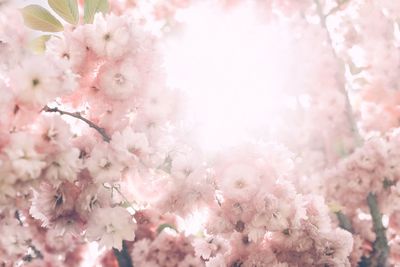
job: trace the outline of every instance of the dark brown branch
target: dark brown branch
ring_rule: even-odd
[[[73,117],[82,121],[86,123],[90,127],[96,130],[102,137],[105,142],[110,142],[111,138],[112,137],[108,136],[104,128],[98,126],[89,120],[85,118],[78,112],[69,112],[61,110],[57,107],[51,108],[47,106],[46,105],[43,109],[43,111],[48,112],[53,112],[58,113],[61,115],[65,115]]]
[[[376,235],[376,238],[373,244],[373,250],[371,255],[369,259],[369,266],[374,267],[384,267],[388,266],[389,247],[388,242],[386,235],[386,230],[382,222],[382,215],[379,210],[376,195],[373,193],[369,193],[367,200],[368,205],[372,217],[373,227],[374,231]]]

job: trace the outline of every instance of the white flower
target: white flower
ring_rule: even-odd
[[[134,241],[135,237],[136,223],[133,221],[131,216],[128,211],[121,207],[113,207],[115,208],[107,207],[109,208],[96,209],[92,214],[91,218],[89,219],[88,226],[86,233],[86,236],[89,241],[98,241],[100,245],[109,248],[113,247],[122,250],[122,240]]]

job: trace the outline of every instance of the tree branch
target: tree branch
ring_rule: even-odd
[[[341,211],[336,211],[338,212],[335,212],[337,219],[338,219],[340,228],[341,228],[350,232],[350,233],[354,233],[354,231],[351,222],[347,216]]]
[[[58,113],[61,115],[67,115],[73,117],[82,121],[86,123],[90,127],[96,130],[102,137],[105,142],[110,142],[111,138],[112,137],[108,136],[104,128],[102,128],[98,126],[89,120],[85,118],[78,112],[69,112],[61,110],[57,107],[51,108],[47,106],[46,105],[43,109],[43,111],[48,112],[53,112]]]
[[[120,251],[117,249],[113,248],[113,250],[114,254],[117,259],[119,266],[120,267],[133,267],[132,261],[127,249],[127,246],[125,241],[123,241],[123,247],[121,251]]]
[[[100,127],[91,121],[85,118],[78,112],[70,112],[62,110],[61,110],[57,107],[51,108],[47,106],[43,107],[43,111],[47,112],[51,112],[58,113],[61,115],[65,115],[73,117],[80,120],[84,122],[90,127],[94,129],[102,136],[103,140],[107,143],[111,141],[111,137],[107,134],[104,128]],[[123,249],[120,251],[116,250],[118,249],[113,249],[114,254],[118,262],[119,266],[120,267],[133,267],[132,262],[130,255],[127,250],[126,242],[124,240],[123,242]]]
[[[373,244],[373,250],[371,255],[369,259],[369,266],[374,267],[384,267],[388,266],[388,262],[387,264],[390,249],[388,243],[386,235],[386,230],[382,222],[382,215],[379,210],[376,195],[373,193],[369,193],[367,199],[368,206],[372,217],[373,226],[375,234],[376,234],[376,238]]]
[[[347,118],[357,144],[361,141],[361,139],[356,122],[354,118],[354,114],[349,95],[346,89],[345,84],[344,78],[345,74],[345,64],[341,58],[337,54],[335,50],[332,45],[333,41],[330,33],[327,27],[326,20],[329,15],[332,13],[324,14],[323,9],[321,5],[320,0],[314,0],[314,1],[316,7],[316,11],[320,19],[320,24],[325,30],[331,51],[339,66],[341,71],[340,76],[338,79],[339,83],[342,84],[341,90],[345,98]],[[347,1],[343,1],[344,3]]]

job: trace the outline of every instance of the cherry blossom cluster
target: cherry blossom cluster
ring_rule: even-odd
[[[280,36],[282,59],[288,60],[290,79],[283,81],[280,89],[294,104],[283,116],[275,132],[264,137],[267,142],[257,141],[241,144],[209,157],[182,131],[178,114],[182,112],[182,94],[168,86],[160,46],[169,32],[164,26],[156,35],[147,29],[151,23],[161,22],[171,28],[177,12],[193,3],[189,1],[141,1],[71,0],[48,0],[51,11],[37,5],[29,5],[19,10],[12,2],[0,3],[0,228],[0,265],[5,266],[142,266],[273,267],[306,266],[397,266],[400,262],[400,174],[398,165],[400,144],[397,82],[400,5],[387,0],[368,1],[354,0],[312,0],[293,1],[269,0],[255,4],[263,21],[293,34]],[[217,3],[218,8],[233,9],[241,5],[240,1],[223,0]],[[27,27],[50,33],[39,36]],[[59,21],[54,13],[63,18],[66,23]],[[145,17],[149,9],[153,17]]]
[[[356,261],[359,261],[361,256],[366,255],[371,251],[374,242],[376,238],[376,234],[373,230],[373,222],[368,217],[369,211],[371,207],[371,203],[367,201],[369,195],[375,198],[380,211],[386,216],[382,219],[389,228],[388,243],[394,245],[398,244],[398,221],[400,209],[398,205],[399,191],[399,171],[396,163],[398,160],[399,138],[398,130],[383,137],[374,137],[368,140],[351,155],[338,162],[336,166],[323,172],[322,176],[315,177],[316,181],[320,183],[322,190],[325,190],[324,194],[329,202],[336,207],[337,211],[346,215],[349,221],[347,226],[356,236],[357,246],[353,252]],[[396,254],[398,250],[392,250],[391,253]],[[393,260],[393,264],[397,263],[397,260]]]
[[[337,41],[336,48],[344,62],[348,63],[349,81],[349,86],[361,100],[358,104],[361,128],[366,131],[386,131],[398,126],[397,123],[399,115],[396,105],[398,98],[397,90],[399,86],[397,76],[399,50],[399,36],[397,20],[398,18],[399,4],[394,1],[349,1],[341,12],[336,12],[328,22],[331,31]]]
[[[2,19],[1,42],[3,55],[1,61],[1,109],[4,113],[1,117],[1,187],[2,231],[14,233],[1,240],[1,260],[8,265],[24,259],[29,262],[37,258],[43,264],[58,266],[71,260],[68,254],[81,244],[79,240],[97,241],[100,247],[122,249],[122,240],[134,241],[136,222],[126,207],[134,205],[123,194],[122,183],[130,177],[143,175],[163,164],[166,144],[163,131],[167,131],[167,123],[173,114],[175,103],[174,91],[166,89],[154,38],[146,33],[127,16],[106,15],[96,14],[93,23],[75,26],[66,25],[61,35],[49,37],[44,53],[35,54],[26,49],[29,41],[29,34],[23,25],[21,16],[15,8],[5,9]],[[52,245],[40,240],[48,235],[50,239],[65,238],[65,249],[53,249]]]

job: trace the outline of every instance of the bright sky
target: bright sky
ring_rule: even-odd
[[[245,140],[252,139],[261,134],[266,127],[272,127],[282,105],[282,99],[286,100],[279,92],[285,80],[284,63],[284,42],[281,42],[285,37],[281,30],[258,19],[255,9],[250,5],[244,5],[240,8],[234,8],[229,12],[211,8],[205,1],[183,12],[179,18],[185,23],[186,27],[182,35],[169,41],[167,52],[166,62],[170,84],[183,90],[189,95],[189,102],[187,108],[187,119],[191,124],[199,142],[207,150],[218,150]]]

